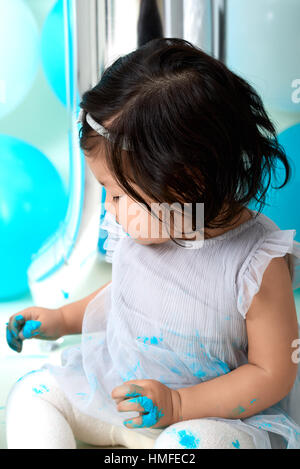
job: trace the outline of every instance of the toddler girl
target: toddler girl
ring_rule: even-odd
[[[54,310],[36,307],[23,310],[10,318],[7,328],[8,343],[20,352],[23,340],[28,338],[53,339],[68,334],[82,332],[81,346],[68,348],[62,355],[62,366],[47,364],[21,378],[12,389],[7,402],[7,442],[9,448],[76,448],[76,439],[95,445],[121,445],[131,448],[300,448],[298,328],[293,289],[299,287],[300,245],[294,240],[296,229],[282,230],[260,211],[250,210],[246,205],[253,199],[263,205],[274,166],[278,158],[285,167],[286,177],[281,187],[289,181],[290,169],[286,154],[276,139],[276,132],[257,93],[246,81],[229,70],[224,64],[182,39],[165,38],[152,41],[114,62],[104,73],[99,83],[82,97],[80,144],[90,169],[106,190],[106,223],[112,222],[123,231],[112,253],[112,281],[82,300]]]

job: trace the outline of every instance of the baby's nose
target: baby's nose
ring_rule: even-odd
[[[119,223],[118,218],[116,212],[116,211],[111,203],[110,203],[106,201],[104,205],[105,210],[111,214],[117,222],[118,223]]]

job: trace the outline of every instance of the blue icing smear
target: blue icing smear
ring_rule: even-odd
[[[178,431],[179,442],[182,447],[187,448],[191,448],[189,449],[195,448],[199,448],[200,444],[200,439],[198,438],[192,433],[185,430],[182,430]]]
[[[158,344],[158,339],[154,336],[150,338],[150,343],[153,344]]]
[[[128,381],[132,379],[137,379],[136,372],[140,367],[140,361],[138,361],[136,365],[124,375],[121,375],[121,372],[120,374],[123,380],[124,381]]]
[[[41,372],[41,369],[36,369],[38,370],[33,370],[20,377],[17,381],[18,382],[22,380],[29,375],[34,373]]]
[[[25,318],[21,315],[17,315],[14,319],[14,326],[17,327],[18,327],[18,321],[23,321],[24,319]]]
[[[40,333],[40,330],[41,322],[39,321],[30,320],[26,322],[24,327],[23,330],[23,334],[26,339],[28,339]]]
[[[65,290],[61,290],[64,297],[65,298],[69,298],[69,293],[64,291]]]
[[[171,371],[177,374],[181,375],[183,373],[179,372],[181,371],[176,368],[173,367],[169,369],[171,370]]]
[[[232,442],[232,444],[236,449],[240,449],[240,444],[238,440],[234,441],[236,442]]]
[[[154,405],[152,400],[146,396],[141,396],[136,398],[130,399],[130,402],[137,403],[142,407],[147,414],[141,416],[142,418],[142,424],[140,425],[134,424],[132,420],[128,420],[123,423],[128,423],[132,424],[134,428],[146,427],[150,427],[156,424],[164,414],[162,413],[162,409],[158,411],[158,407]]]
[[[18,340],[14,338],[14,337],[11,332],[7,327],[6,330],[6,339],[9,346],[11,348],[15,351],[17,350],[18,346],[16,342],[17,341],[18,343]]]
[[[246,409],[243,407],[239,405],[237,408],[233,409],[233,413],[241,414],[241,413],[245,412]]]
[[[91,395],[94,395],[96,392],[98,388],[98,381],[97,377],[94,373],[90,373],[86,375],[90,386]]]
[[[224,362],[216,358],[209,357],[209,358],[204,365],[205,366],[201,366],[200,367],[199,362],[194,362],[190,365],[192,369],[192,374],[198,378],[211,377],[219,376],[227,373],[230,372],[228,365]],[[208,354],[204,355],[208,356]]]
[[[214,376],[218,376],[229,373],[231,371],[227,363],[218,358],[211,355],[206,349],[205,345],[201,341],[197,346],[204,350],[200,351],[206,361],[205,366],[201,368],[197,371],[192,374],[200,378],[206,376],[210,377]],[[195,335],[197,338],[201,339],[201,337],[198,330],[196,330]],[[192,354],[185,354],[194,358],[196,357]],[[195,364],[192,364],[192,367],[195,368]]]
[[[87,399],[88,398],[88,394],[84,392],[77,392],[76,395],[77,396],[83,400]]]
[[[18,315],[14,318],[17,320],[21,320],[24,319],[23,315]]]
[[[154,345],[158,345],[156,344],[160,343],[158,342],[163,340],[162,337],[157,338],[157,337],[154,336],[150,337],[142,336],[138,336],[137,339],[141,339],[143,340],[143,344],[147,347],[149,344]]]
[[[49,388],[46,385],[40,384],[38,388],[32,388],[35,393],[38,394],[44,394],[45,392],[49,392]]]
[[[16,338],[18,337],[18,334],[13,330],[10,331],[10,332],[13,337]]]
[[[193,372],[193,375],[199,378],[201,378],[205,376],[206,376],[206,371],[205,373],[201,367],[197,370],[198,371]],[[193,367],[195,367],[195,364],[193,364]]]

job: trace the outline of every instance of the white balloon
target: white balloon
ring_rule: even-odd
[[[27,94],[31,87],[35,78],[37,72],[39,61],[39,31],[35,20],[28,6],[21,0],[0,0],[0,119],[17,107]]]

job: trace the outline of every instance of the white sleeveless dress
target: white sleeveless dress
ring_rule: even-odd
[[[44,365],[53,374],[70,401],[84,413],[116,425],[123,425],[124,419],[138,417],[138,412],[117,412],[115,401],[110,396],[112,389],[125,381],[135,379],[155,379],[174,389],[193,385],[225,374],[247,362],[247,338],[245,318],[253,297],[259,290],[264,272],[272,258],[290,254],[294,263],[293,289],[300,288],[300,244],[294,240],[296,230],[280,230],[274,222],[264,215],[252,210],[253,218],[217,237],[201,241],[188,241],[178,240],[179,246],[171,240],[161,244],[141,245],[136,242],[121,229],[121,236],[117,242],[107,244],[112,249],[112,282],[87,305],[83,321],[81,346],[67,348],[62,355],[62,366]],[[236,425],[253,436],[257,448],[277,448],[300,449],[300,364],[297,378],[291,392],[277,404],[251,417],[244,419],[221,419]],[[147,427],[133,429],[147,434]]]

